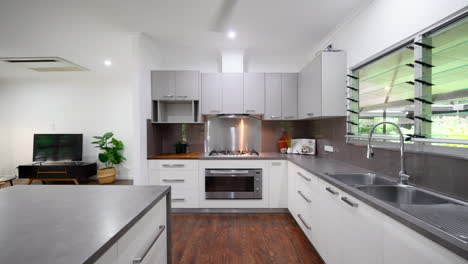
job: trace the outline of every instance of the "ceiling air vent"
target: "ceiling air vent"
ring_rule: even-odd
[[[76,64],[61,58],[57,57],[3,57],[5,58],[0,58],[0,62],[4,62],[11,65],[11,67],[15,67],[17,69],[24,69],[33,70],[39,72],[60,72],[83,71],[89,70]]]

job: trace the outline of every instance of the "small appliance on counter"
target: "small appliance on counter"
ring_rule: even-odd
[[[287,153],[294,154],[315,155],[316,155],[316,140],[314,139],[292,139],[291,142],[291,146],[292,147],[288,148]]]

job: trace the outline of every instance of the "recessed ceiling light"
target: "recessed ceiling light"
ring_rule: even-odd
[[[229,31],[227,35],[229,37],[227,38],[234,39],[235,39],[237,35],[236,32],[231,30],[232,31]]]
[[[105,59],[104,64],[109,67],[109,66],[113,65],[112,64],[111,60],[106,60]]]

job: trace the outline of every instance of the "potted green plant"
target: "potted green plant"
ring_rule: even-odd
[[[91,143],[95,144],[101,151],[98,156],[99,161],[104,164],[104,168],[99,169],[97,173],[98,180],[100,184],[107,184],[115,182],[116,172],[114,165],[117,165],[125,161],[126,159],[122,154],[124,147],[123,142],[114,138],[112,132],[108,132],[101,136],[92,137],[98,140]]]

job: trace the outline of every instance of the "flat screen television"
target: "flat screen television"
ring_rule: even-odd
[[[83,134],[34,134],[33,161],[82,161]]]

